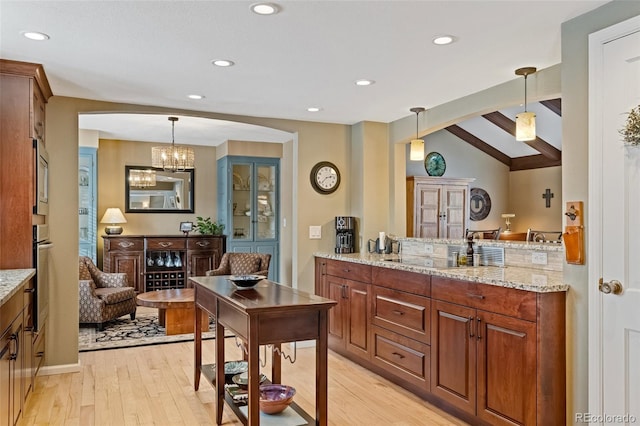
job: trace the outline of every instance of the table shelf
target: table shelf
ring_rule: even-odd
[[[245,415],[239,407],[246,406],[248,402],[239,403],[233,400],[233,399],[225,389],[225,395],[224,399],[227,404],[244,425],[248,425],[248,420]],[[214,389],[216,388],[215,369],[216,364],[207,364],[201,366],[201,371],[206,380],[211,384]],[[294,402],[292,402],[289,407],[292,409],[307,422],[306,425],[315,425],[316,421],[304,410]],[[268,415],[263,413],[262,415],[269,416],[277,419],[278,415]],[[267,379],[264,383],[271,383],[271,381]],[[230,384],[233,382],[229,381],[224,384]]]

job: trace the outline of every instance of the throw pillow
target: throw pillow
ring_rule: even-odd
[[[230,272],[232,275],[236,275],[251,274],[259,271],[260,264],[261,262],[259,258],[252,256],[232,256],[230,259]]]

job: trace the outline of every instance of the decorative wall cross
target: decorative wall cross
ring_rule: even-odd
[[[551,198],[555,197],[554,196],[553,192],[552,194],[549,188],[548,187],[543,195],[542,193],[542,199],[543,197],[546,201],[546,208],[550,208],[551,204]]]

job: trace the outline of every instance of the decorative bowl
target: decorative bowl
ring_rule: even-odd
[[[246,288],[252,287],[256,285],[260,281],[267,277],[260,275],[234,275],[229,277],[229,280],[233,282],[236,286]]]
[[[239,360],[237,361],[229,361],[225,362],[224,367],[225,376],[227,380],[231,380],[233,376],[238,375],[236,374],[244,373],[248,371],[248,361]]]
[[[261,385],[259,389],[260,397],[259,402],[260,410],[266,414],[273,414],[280,413],[290,405],[296,392],[296,389],[290,386],[279,384],[267,384],[265,385]]]
[[[248,387],[248,372],[242,372],[244,373],[237,374],[232,377],[232,381],[240,387],[244,389]],[[260,382],[260,384],[264,382],[267,378],[264,374],[260,374],[259,384]]]

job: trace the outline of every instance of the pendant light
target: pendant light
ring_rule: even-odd
[[[527,112],[527,76],[536,72],[538,70],[534,67],[526,67],[524,68],[520,68],[515,71],[516,75],[524,76],[525,84],[525,91],[524,112],[520,113],[516,115],[516,141],[531,141],[536,139],[536,134],[535,113],[531,112]]]
[[[156,168],[160,168],[166,171],[172,172],[176,172],[194,168],[194,152],[192,148],[181,146],[176,146],[174,134],[175,122],[178,121],[178,117],[168,117],[168,120],[172,122],[172,142],[170,146],[158,146],[152,148],[152,166]]]
[[[416,138],[410,141],[410,161],[423,161],[425,156],[424,151],[424,140],[418,138],[418,117],[420,113],[425,111],[425,108],[421,107],[414,107],[409,109],[416,114]]]

